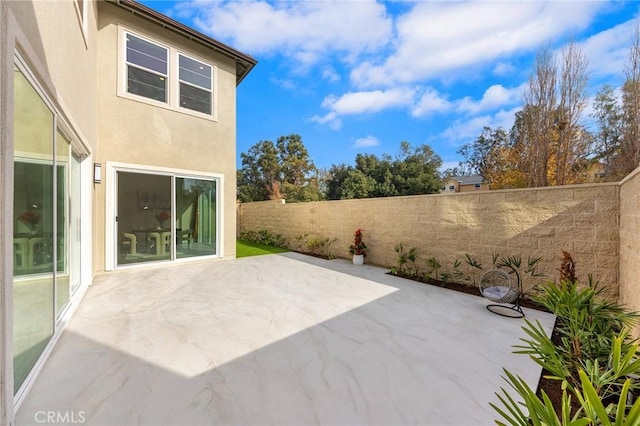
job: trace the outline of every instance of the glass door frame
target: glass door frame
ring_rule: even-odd
[[[107,161],[105,167],[106,194],[105,205],[105,271],[143,267],[153,264],[179,262],[186,262],[222,258],[223,256],[222,250],[224,238],[224,209],[222,205],[224,198],[224,175],[219,173],[203,172],[173,168],[158,167],[136,164]],[[118,265],[118,235],[117,216],[118,208],[117,204],[118,196],[118,172],[124,172],[159,175],[171,177],[171,232],[175,237],[176,229],[174,217],[176,208],[175,182],[176,178],[183,178],[204,180],[216,182],[216,231],[215,254],[211,255],[180,258],[176,258],[176,247],[175,238],[172,238],[170,259],[151,262],[134,263]]]
[[[53,308],[52,312],[53,334],[19,388],[13,395],[14,409],[19,407],[38,373],[51,352],[70,316],[88,285],[86,265],[78,264],[79,284],[74,290],[69,292],[69,301],[59,312],[57,308],[57,279],[60,274],[57,267],[58,247],[57,235],[58,231],[58,211],[57,207],[58,199],[58,167],[63,166],[65,215],[64,228],[64,235],[69,235],[69,220],[70,198],[75,195],[80,214],[89,206],[83,201],[86,196],[86,187],[82,184],[82,180],[87,174],[87,159],[91,150],[81,142],[80,136],[60,111],[59,107],[47,94],[39,80],[34,74],[30,65],[18,51],[14,51],[14,69],[20,72],[44,104],[51,112],[53,116],[52,129],[52,139],[50,149],[52,162],[47,161],[31,154],[14,149],[11,159],[12,163],[41,164],[46,161],[52,168],[51,186],[53,191],[52,206],[53,212],[52,234],[54,238],[52,245]],[[70,161],[77,161],[72,156],[74,152],[78,158],[78,177],[77,195],[70,186]],[[65,269],[61,275],[70,272],[69,242],[64,240]],[[81,251],[91,239],[86,233],[81,233],[77,247]],[[62,159],[57,153],[57,149],[60,144],[66,145],[68,154]],[[13,298],[13,283],[10,290]],[[15,318],[15,310],[11,314]],[[16,279],[15,274],[11,280]],[[63,140],[59,141],[59,135]],[[85,228],[81,227],[80,232]]]

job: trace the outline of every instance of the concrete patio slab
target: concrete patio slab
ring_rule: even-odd
[[[508,319],[489,313],[482,298],[385,275],[386,269],[365,265],[360,268],[342,260],[327,261],[293,253],[221,261],[203,262],[114,272],[98,276],[56,346],[17,414],[17,425],[37,424],[50,411],[90,425],[316,425],[494,425],[495,413],[488,405],[504,382],[501,377],[503,367],[522,376],[534,388],[541,371],[527,356],[511,354],[523,333],[523,320]],[[527,319],[540,321],[550,333],[554,316],[526,309]]]

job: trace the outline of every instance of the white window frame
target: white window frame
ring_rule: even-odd
[[[83,36],[85,44],[85,48],[89,48],[88,31],[88,16],[89,0],[74,0],[74,4]]]
[[[138,164],[115,162],[106,161],[106,176],[105,229],[105,271],[110,271],[118,269],[143,268],[145,263],[125,265],[117,265],[117,241],[116,230],[117,190],[117,172],[144,173],[175,177],[211,180],[217,181],[216,197],[216,223],[217,231],[216,254],[212,255],[191,257],[161,261],[157,263],[173,264],[183,262],[187,263],[205,259],[221,259],[225,257],[224,248],[225,236],[224,232],[225,220],[223,203],[225,198],[224,189],[224,174],[164,167],[157,167]],[[172,211],[175,197],[172,178]],[[171,216],[175,217],[173,210]]]
[[[176,61],[178,70],[176,74],[177,84],[177,94],[178,98],[177,101],[180,109],[190,111],[196,112],[202,114],[209,115],[189,108],[183,107],[180,104],[180,84],[183,83],[189,86],[208,92],[210,97],[210,102],[212,114],[213,116],[214,108],[214,100],[213,96],[214,82],[214,67],[208,63],[193,57],[182,52],[177,52],[177,59]],[[180,65],[180,58],[181,56],[186,58],[200,63],[203,65],[210,67],[211,90],[189,82],[184,80],[180,79],[179,69]]]
[[[123,90],[127,97],[153,104],[157,106],[163,106],[171,104],[171,85],[169,76],[171,72],[171,52],[169,47],[163,44],[157,42],[146,37],[130,31],[123,31],[123,41],[122,46],[123,50],[122,61],[123,61],[122,70],[124,81],[124,85]],[[165,74],[149,69],[127,61],[127,34],[130,34],[147,42],[155,45],[166,50],[167,56],[167,70]],[[160,76],[164,77],[166,80],[165,88],[166,92],[166,102],[164,102],[151,98],[129,92],[127,88],[128,86],[128,67],[130,66]]]
[[[137,30],[131,30],[119,24],[118,29],[118,73],[117,96],[142,103],[213,121],[218,121],[218,86],[217,81],[218,69],[217,64],[181,49],[176,48],[166,43],[160,42],[157,38],[151,37]],[[128,63],[126,59],[126,37],[129,32],[134,36],[167,49],[168,53],[168,70],[167,99],[166,103],[142,96],[127,92],[127,69]],[[179,55],[195,60],[211,67],[212,88],[210,89],[212,113],[208,114],[180,106],[179,86],[181,81],[179,77]]]
[[[13,64],[23,75],[46,106],[53,114],[52,154],[54,159],[57,159],[53,147],[56,142],[58,130],[67,138],[71,148],[83,157],[89,156],[90,151],[82,141],[75,127],[66,119],[59,102],[54,102],[45,89],[46,83],[37,77],[38,71],[43,72],[44,68],[36,59],[27,60],[36,56],[30,47],[24,51],[15,48],[13,58]],[[32,387],[36,378],[39,374],[71,317],[85,293],[92,280],[92,257],[88,255],[81,268],[80,284],[70,296],[69,304],[59,317],[53,316],[54,332],[41,354],[20,388],[13,396],[14,410],[17,411]],[[91,196],[86,196],[92,192],[86,177],[90,176],[88,167],[91,161],[85,159],[81,164],[80,178],[81,182],[80,196],[82,204],[80,208],[81,215],[91,216]],[[90,220],[86,220],[81,225],[80,253],[91,253],[93,240],[92,233],[92,224]],[[22,158],[23,153],[18,152],[13,154],[12,162],[18,161],[27,162],[40,162],[36,159]],[[13,390],[13,383],[9,384]],[[10,310],[10,315],[15,314]],[[55,188],[55,180],[52,184]],[[54,304],[57,303],[54,296]],[[57,269],[53,274],[57,274]]]

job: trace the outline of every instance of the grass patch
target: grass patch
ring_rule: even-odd
[[[290,251],[285,249],[242,240],[236,240],[236,258],[239,258],[253,256],[268,254],[273,254],[286,252]]]

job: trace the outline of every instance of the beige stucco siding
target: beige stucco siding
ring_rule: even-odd
[[[100,5],[98,73],[98,101],[100,105],[98,163],[116,162],[223,175],[223,234],[222,249],[225,257],[235,256],[235,192],[236,86],[235,63],[230,59],[183,37],[165,30],[154,24],[137,18],[109,4]],[[119,28],[123,28],[213,64],[217,69],[214,86],[217,110],[216,121],[191,115],[123,97],[117,96],[117,87],[120,53],[118,49]],[[95,208],[96,220],[94,253],[97,271],[104,269],[105,207],[105,184],[98,189]]]
[[[0,205],[3,211],[0,232],[3,242],[0,248],[0,329],[0,418],[0,424],[13,424],[13,359],[12,340],[13,320],[12,267],[13,248],[11,244],[15,218],[13,211],[13,147],[14,137],[21,137],[19,130],[15,134],[13,109],[14,55],[18,51],[26,66],[25,74],[33,74],[36,86],[42,90],[44,98],[51,102],[59,123],[76,148],[88,155],[95,149],[97,142],[97,103],[94,95],[97,87],[96,64],[97,31],[95,2],[86,2],[86,33],[85,37],[75,1],[0,1],[0,52],[2,56],[0,78],[0,189]],[[92,237],[88,234],[83,236],[88,240]]]
[[[19,26],[18,50],[23,53],[28,64],[61,113],[72,125],[84,144],[92,149],[96,147],[97,133],[97,105],[94,95],[97,83],[95,69],[97,39],[96,34],[96,11],[94,2],[87,2],[88,12],[87,38],[83,36],[77,9],[73,1],[42,1],[40,2],[3,2],[15,19]]]

